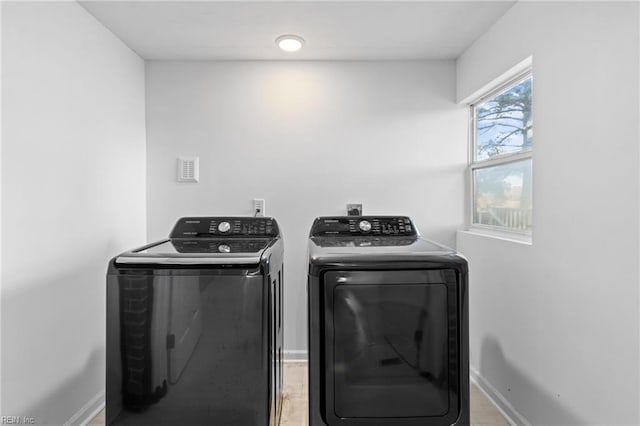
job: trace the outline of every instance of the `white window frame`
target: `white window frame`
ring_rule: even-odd
[[[469,103],[470,120],[469,125],[469,158],[468,171],[469,191],[468,229],[476,230],[498,236],[503,236],[530,241],[533,230],[521,230],[504,226],[490,225],[474,223],[475,209],[475,171],[480,169],[489,168],[525,160],[531,160],[533,169],[533,147],[514,153],[501,154],[484,160],[477,160],[476,119],[476,106],[521,83],[527,79],[533,77],[531,65],[523,70],[497,84]],[[532,198],[532,208],[534,203]]]

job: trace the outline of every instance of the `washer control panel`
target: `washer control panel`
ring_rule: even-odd
[[[361,220],[358,224],[360,231],[364,232],[368,232],[371,230],[372,226],[370,222],[366,220]]]
[[[312,227],[310,237],[317,236],[415,236],[417,233],[413,224],[409,218],[404,216],[348,216],[344,217],[321,217],[316,219]]]
[[[273,218],[265,217],[189,217],[179,219],[170,235],[170,238],[193,238],[232,237],[274,237],[279,235],[279,230],[276,222]]]

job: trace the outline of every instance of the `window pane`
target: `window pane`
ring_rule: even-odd
[[[532,142],[532,116],[531,112],[532,86],[532,78],[528,77],[527,79],[487,100],[475,107],[476,139],[476,160],[481,160],[504,154],[517,152],[531,148]]]
[[[504,227],[521,230],[531,230],[532,218],[532,206],[531,175],[532,163],[531,159],[474,170],[474,223],[487,225]]]

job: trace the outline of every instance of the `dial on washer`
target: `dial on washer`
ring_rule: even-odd
[[[229,222],[224,221],[226,222],[221,222],[218,226],[218,231],[225,233],[230,230],[230,226]]]
[[[359,222],[359,229],[364,232],[367,232],[371,230],[371,226],[370,222],[366,220],[363,220]]]

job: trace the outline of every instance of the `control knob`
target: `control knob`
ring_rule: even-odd
[[[231,227],[229,223],[229,222],[224,221],[226,222],[221,222],[218,226],[218,230],[223,233],[225,233],[229,231]]]
[[[229,253],[231,250],[230,246],[229,246],[225,244],[222,244],[218,246],[218,249],[220,253]]]
[[[371,224],[370,222],[366,220],[363,220],[359,222],[359,229],[364,232],[367,232],[371,230]]]

